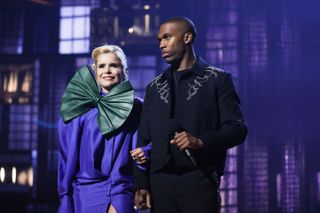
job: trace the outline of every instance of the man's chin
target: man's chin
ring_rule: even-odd
[[[172,64],[173,62],[172,58],[165,58],[163,59],[167,62],[165,63]]]

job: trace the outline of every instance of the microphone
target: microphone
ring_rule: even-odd
[[[198,165],[196,161],[192,155],[190,150],[189,149],[185,149],[184,151],[188,157],[192,162],[194,165],[194,166],[198,167]]]
[[[174,135],[180,132],[185,131],[185,129],[181,126],[177,120],[173,119],[168,119],[167,125],[169,133],[170,133],[170,138],[174,138]],[[196,161],[192,155],[191,151],[189,149],[185,149],[184,152],[187,156],[192,162],[194,166],[198,167],[198,165]]]

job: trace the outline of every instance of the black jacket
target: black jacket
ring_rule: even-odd
[[[195,65],[178,79],[173,76],[175,71],[170,67],[162,74],[157,77],[147,86],[142,115],[138,136],[139,145],[145,145],[151,142],[152,144],[150,173],[153,173],[164,167],[170,160],[170,147],[169,140],[172,134],[168,128],[168,120],[174,113],[174,119],[188,132],[192,135],[202,140],[204,146],[202,150],[193,152],[194,157],[200,166],[209,170],[215,171],[222,176],[224,169],[227,149],[235,146],[244,142],[247,133],[240,107],[240,101],[232,82],[231,75],[221,70],[210,65],[201,58],[197,58]],[[135,170],[135,183],[137,188],[148,188],[148,178],[143,176],[140,171]]]

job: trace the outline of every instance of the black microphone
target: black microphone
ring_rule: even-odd
[[[177,120],[173,119],[168,119],[167,125],[170,136],[170,139],[174,138],[174,135],[180,132],[185,131],[185,129],[181,126]],[[192,155],[191,151],[189,149],[185,149],[184,152],[187,156],[192,162],[194,165],[194,166],[198,167],[197,163],[193,156]]]

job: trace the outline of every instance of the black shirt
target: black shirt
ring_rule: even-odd
[[[184,167],[190,168],[194,168],[194,166],[191,161],[187,156],[185,152],[178,149],[176,145],[171,145],[170,143],[170,148],[169,152],[171,156],[170,160],[167,166],[170,168],[176,168],[174,169],[181,168],[186,168]],[[175,109],[170,109],[175,111],[174,112],[172,116],[171,114],[173,120],[177,121],[178,119],[174,116],[179,112],[177,112],[179,109],[175,103],[178,101],[179,96],[180,95],[175,92],[183,85],[180,85],[181,79],[186,77],[190,74],[191,70],[192,69],[188,69],[184,70],[178,71],[173,71],[174,74],[172,75],[174,79],[171,81],[174,85],[171,86],[173,95],[172,100],[173,98],[171,106]],[[170,137],[173,138],[175,133],[178,133],[184,131],[183,127],[181,127],[174,133],[172,133]]]

